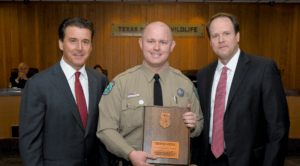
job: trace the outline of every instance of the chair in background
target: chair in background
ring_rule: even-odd
[[[197,89],[197,82],[196,75],[198,71],[199,70],[182,70],[181,72],[191,80]]]
[[[108,71],[104,69],[102,71],[104,75],[108,76]]]

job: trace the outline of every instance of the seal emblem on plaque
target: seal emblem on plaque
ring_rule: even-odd
[[[171,123],[170,118],[170,113],[162,113],[161,112],[160,117],[159,123],[161,127],[165,128],[169,127]]]

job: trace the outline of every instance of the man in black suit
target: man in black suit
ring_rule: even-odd
[[[85,62],[89,56],[92,49],[93,25],[84,19],[79,18],[65,19],[59,27],[59,47],[62,52],[62,59],[53,66],[37,74],[29,79],[26,84],[22,98],[19,121],[20,139],[20,149],[22,160],[24,166],[94,166],[99,165],[103,166],[107,165],[106,149],[96,136],[99,112],[98,105],[103,92],[108,83],[107,77],[91,68],[85,66]]]
[[[24,62],[21,62],[18,66],[18,75],[14,77],[12,76],[10,79],[10,81],[12,85],[12,87],[24,88],[27,81],[29,77],[28,74],[29,69],[28,65]]]
[[[240,37],[238,20],[233,16],[225,13],[219,13],[211,18],[210,22],[207,25],[207,30],[212,48],[218,57],[218,60],[199,70],[197,74],[198,93],[200,98],[200,104],[203,112],[204,120],[204,127],[203,131],[199,137],[193,140],[192,159],[192,164],[203,166],[282,166],[284,162],[289,129],[289,117],[287,103],[283,87],[276,63],[272,60],[259,56],[245,53],[239,49],[239,41]]]

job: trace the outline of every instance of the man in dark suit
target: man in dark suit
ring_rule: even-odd
[[[12,77],[11,76],[10,81],[12,85],[12,87],[24,88],[27,81],[29,77],[28,73],[29,69],[28,65],[24,62],[21,62],[18,66],[18,72],[17,76]]]
[[[203,131],[199,137],[193,140],[192,159],[192,164],[203,166],[282,166],[284,162],[289,129],[289,119],[287,103],[283,87],[276,63],[272,60],[259,56],[245,53],[239,49],[239,41],[240,37],[238,20],[233,16],[225,13],[221,13],[212,17],[210,21],[207,25],[207,30],[211,45],[214,51],[218,55],[218,60],[199,70],[197,74],[198,93],[200,98],[200,104],[203,112],[204,120],[204,127]]]
[[[94,166],[99,165],[103,166],[107,165],[106,149],[96,136],[96,133],[99,115],[98,104],[104,90],[108,83],[107,77],[91,68],[85,66],[85,62],[89,56],[92,49],[93,25],[84,19],[79,18],[65,19],[59,27],[59,46],[62,52],[62,59],[55,65],[37,74],[29,79],[26,84],[22,98],[19,121],[20,139],[20,149],[22,160],[24,166]]]

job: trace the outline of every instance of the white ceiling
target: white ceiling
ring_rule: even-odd
[[[76,2],[205,2],[209,2],[226,3],[268,3],[272,1],[273,1],[276,3],[300,3],[300,0],[28,0],[31,1],[46,1],[59,2],[63,1]],[[0,0],[1,1],[25,1],[23,0]]]

